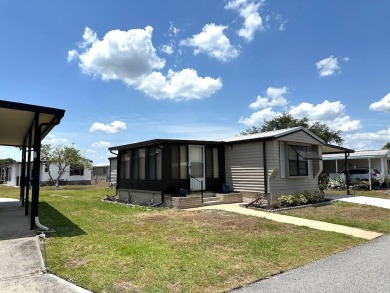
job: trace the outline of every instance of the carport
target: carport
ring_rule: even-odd
[[[21,204],[25,209],[25,215],[30,217],[30,230],[34,229],[39,220],[39,210],[38,206],[39,200],[40,175],[41,143],[45,137],[55,126],[59,124],[64,115],[65,110],[40,106],[0,100],[0,145],[18,147],[22,153],[22,162],[20,182],[20,198]],[[31,185],[31,200],[29,195]]]
[[[343,156],[344,154],[344,162],[345,170],[348,170],[348,159],[351,153],[352,153],[356,152],[352,149],[330,144],[326,144],[323,146],[322,153],[324,155],[336,155]],[[348,177],[348,173],[347,171],[346,178],[346,183],[347,195],[350,195],[350,190]]]

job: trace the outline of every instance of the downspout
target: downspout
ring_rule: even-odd
[[[266,140],[264,140],[263,143],[263,156],[264,174],[264,184],[265,194],[268,194],[269,192],[268,174],[268,170],[266,156]]]

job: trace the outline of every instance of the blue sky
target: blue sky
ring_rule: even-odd
[[[98,164],[107,162],[108,147],[156,138],[217,139],[234,136],[252,125],[261,126],[265,119],[270,119],[283,112],[289,112],[296,118],[306,117],[313,121],[325,123],[334,130],[341,130],[345,146],[358,150],[379,148],[390,141],[390,27],[388,21],[390,1],[332,0],[272,0],[260,1],[240,0],[212,1],[208,0],[188,1],[167,0],[121,1],[74,0],[62,1],[28,1],[0,0],[0,99],[66,109],[65,117],[43,142],[54,144],[73,144],[81,150],[81,154]],[[21,158],[17,148],[0,147],[0,158]]]

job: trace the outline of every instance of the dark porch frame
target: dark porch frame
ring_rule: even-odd
[[[20,199],[21,203],[25,208],[25,213],[26,217],[30,213],[30,229],[35,229],[35,218],[39,216],[39,198],[40,174],[41,142],[45,137],[55,126],[59,124],[65,113],[65,110],[34,105],[0,100],[0,125],[7,125],[7,127],[0,128],[0,145],[18,147],[22,152],[22,161],[20,183]],[[30,182],[32,187],[31,196],[31,208],[30,205],[29,192]],[[32,175],[31,172],[31,164],[32,166]]]
[[[119,146],[109,148],[110,152],[117,155],[117,180],[116,189],[134,189],[156,191],[161,191],[162,199],[166,193],[177,193],[182,188],[190,190],[190,178],[187,167],[187,179],[172,179],[171,169],[172,157],[172,145],[184,145],[188,148],[189,145],[205,146],[205,164],[207,164],[206,159],[206,149],[211,148],[218,148],[218,155],[219,175],[219,179],[210,179],[205,175],[207,185],[205,189],[212,191],[219,191],[222,187],[225,181],[224,150],[224,145],[222,142],[214,141],[179,140],[170,139],[156,139],[137,143]],[[126,151],[149,147],[156,148],[162,151],[162,178],[153,180],[143,179],[144,180],[128,179],[121,179],[121,158]]]

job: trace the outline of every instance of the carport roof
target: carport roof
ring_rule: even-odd
[[[20,147],[24,145],[25,141],[31,128],[32,134],[32,144],[34,144],[34,127],[33,122],[36,114],[39,114],[39,124],[45,124],[40,128],[41,134],[41,140],[54,128],[55,124],[58,124],[64,115],[65,110],[34,105],[0,100],[0,145]],[[44,125],[47,123],[53,125]]]

